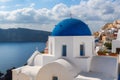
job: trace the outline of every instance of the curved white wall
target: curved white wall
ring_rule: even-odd
[[[52,77],[56,76],[57,78],[58,76],[58,80],[74,80],[74,76],[72,74],[66,67],[61,64],[57,62],[53,62],[51,63],[50,63],[46,65],[42,68],[40,70],[37,76],[36,80],[52,80]]]

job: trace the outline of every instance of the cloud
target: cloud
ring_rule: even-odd
[[[120,14],[119,16],[120,10],[119,12],[120,7],[119,5],[120,1],[118,0],[112,1],[114,0],[81,0],[80,4],[78,5],[73,5],[69,7],[65,4],[61,3],[56,5],[51,9],[43,8],[39,9],[35,9],[34,7],[35,5],[36,4],[32,3],[31,4],[28,8],[24,8],[11,11],[0,11],[0,24],[5,26],[5,24],[11,24],[11,26],[13,26],[12,23],[13,24],[17,24],[13,27],[23,26],[21,25],[25,26],[23,27],[27,26],[27,28],[43,29],[48,30],[52,30],[55,24],[56,24],[63,19],[70,17],[70,13],[72,13],[72,17],[74,17],[80,19],[88,24],[91,28],[91,29],[98,29],[98,27],[100,28],[101,26],[108,22],[111,22],[115,20],[120,19]],[[10,27],[10,25],[8,26]],[[92,30],[94,31],[96,30]],[[38,26],[40,27],[37,27]]]
[[[0,2],[8,2],[12,0],[10,0],[0,0]]]
[[[35,3],[31,3],[30,6],[30,7],[34,7],[35,5]]]
[[[5,9],[7,7],[3,5],[4,6],[0,6],[0,9]]]
[[[109,0],[90,0],[88,1],[83,1],[79,4],[81,5],[79,5],[71,7],[72,12],[75,12],[75,15],[77,15],[84,20],[102,20],[106,21],[110,20],[110,17],[112,21],[113,19],[109,16],[114,15],[112,16],[116,15],[115,12],[115,7],[114,4],[116,3]],[[117,4],[116,6],[118,6]]]
[[[55,15],[57,19],[64,18],[68,17],[70,13],[70,9],[67,7],[68,6],[62,3],[59,4],[53,7],[53,9],[51,10],[54,15]]]

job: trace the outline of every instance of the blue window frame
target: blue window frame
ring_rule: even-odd
[[[81,44],[80,47],[80,56],[85,56],[85,50],[84,52],[85,48],[84,50],[84,44]]]
[[[67,47],[68,46],[64,45],[62,47],[62,56],[66,56],[67,54]]]
[[[57,76],[53,76],[52,80],[58,80],[58,77]]]

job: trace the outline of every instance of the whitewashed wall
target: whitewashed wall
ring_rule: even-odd
[[[82,71],[80,70],[88,72],[90,68],[91,59],[94,54],[94,37],[92,36],[50,36],[49,39],[49,51],[51,52],[51,48],[53,53],[52,54],[54,57],[55,55],[54,61],[55,59],[64,58],[66,59],[75,65],[78,71]],[[85,56],[80,56],[80,44],[83,43],[84,43],[85,47]],[[62,56],[62,46],[65,45],[67,46],[67,56],[65,57]],[[52,44],[52,49],[50,45]],[[50,53],[48,53],[50,54],[52,53]],[[44,61],[46,61],[45,59]]]
[[[116,48],[120,48],[120,40],[113,40],[112,43],[112,52],[116,52]]]

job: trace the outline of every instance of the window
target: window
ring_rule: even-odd
[[[57,76],[53,76],[52,80],[58,80],[58,77]]]
[[[66,48],[66,45],[63,45],[62,48],[62,56],[66,56],[67,51],[66,50],[67,46]]]
[[[84,52],[85,48],[84,50],[84,44],[81,44],[80,47],[80,56],[85,56],[85,50]]]

